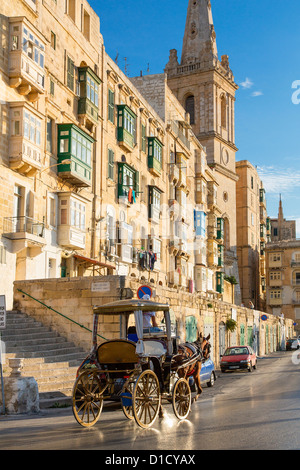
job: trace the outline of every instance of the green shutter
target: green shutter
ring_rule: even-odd
[[[114,180],[114,154],[113,150],[109,149],[108,150],[108,178],[112,180]]]
[[[70,90],[74,91],[74,63],[70,57],[67,57],[67,86]]]
[[[141,149],[145,154],[146,152],[146,128],[142,123],[141,125]]]
[[[113,91],[109,89],[108,94],[108,120],[113,123],[114,123],[114,106],[115,100],[114,93]]]
[[[137,171],[135,171],[134,184],[134,190],[137,198],[139,195],[139,172]]]

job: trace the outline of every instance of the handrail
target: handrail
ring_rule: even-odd
[[[56,313],[61,316],[77,325],[82,328],[92,333],[92,330],[91,330],[70,318],[52,308],[39,300],[35,298],[29,294],[25,292],[20,289],[16,289],[19,290],[17,291],[29,297],[42,305],[48,309]],[[106,341],[108,341],[107,338],[105,338],[102,336],[98,334],[96,335]]]

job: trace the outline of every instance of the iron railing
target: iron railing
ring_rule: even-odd
[[[4,222],[3,233],[18,233],[23,232],[35,235],[40,237],[44,236],[45,225],[43,222],[37,221],[29,217],[25,216],[21,216],[15,217],[4,218]]]

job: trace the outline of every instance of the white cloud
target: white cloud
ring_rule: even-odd
[[[254,84],[247,76],[245,80],[245,81],[240,83],[240,84],[243,88],[247,89],[251,88]]]
[[[257,167],[258,174],[263,182],[264,187],[267,193],[272,194],[285,194],[283,193],[290,194],[296,191],[299,195],[300,183],[300,171],[293,168],[284,168],[268,166],[263,167]]]
[[[262,96],[264,94],[260,91],[256,91],[252,93],[251,96],[255,97],[260,96]]]

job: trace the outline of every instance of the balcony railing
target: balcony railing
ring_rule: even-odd
[[[40,237],[44,237],[45,224],[26,216],[22,216],[18,217],[4,218],[4,228],[3,232],[6,234],[21,233],[26,233],[34,235]]]

